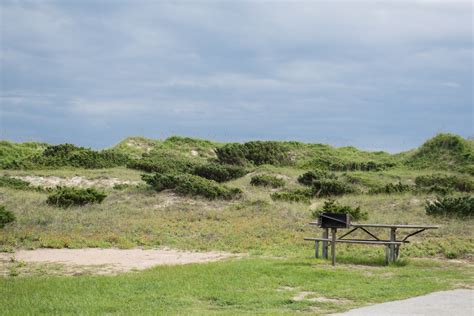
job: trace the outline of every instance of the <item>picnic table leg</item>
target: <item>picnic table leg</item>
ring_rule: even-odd
[[[327,259],[328,259],[328,243],[327,241],[323,241],[322,244],[322,258]],[[328,239],[328,228],[325,228],[323,231],[322,238],[327,239]]]
[[[319,241],[316,240],[315,243],[315,258],[319,258]]]
[[[336,228],[332,228],[331,231],[332,235],[331,248],[332,261],[332,265],[335,266],[336,260],[336,234],[337,230]]]
[[[390,244],[389,258],[389,262],[394,262],[396,259],[396,245],[394,244]],[[390,231],[390,241],[395,242],[396,240],[396,228],[394,228],[392,227]]]

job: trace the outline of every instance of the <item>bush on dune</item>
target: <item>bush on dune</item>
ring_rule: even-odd
[[[69,187],[57,187],[55,191],[48,196],[47,201],[48,204],[65,208],[75,206],[82,206],[88,204],[97,203],[101,203],[105,199],[107,195],[105,193],[97,191],[95,188],[90,188],[84,189]]]
[[[285,181],[282,179],[275,176],[267,175],[256,175],[251,178],[250,184],[256,186],[261,186],[268,187],[277,188],[285,186]]]
[[[16,219],[14,215],[11,211],[6,210],[5,206],[0,206],[0,228],[4,228],[6,224],[8,224],[14,222]]]
[[[256,165],[270,164],[271,165],[284,165],[290,162],[287,148],[281,143],[273,141],[253,141],[242,144],[238,143],[230,143],[216,149],[216,152],[219,162],[226,164],[241,165],[245,165],[250,163]]]
[[[329,200],[325,201],[323,207],[320,209],[312,211],[313,218],[318,218],[321,213],[346,213],[350,215],[353,220],[368,220],[368,213],[363,211],[358,207],[354,208],[350,206],[338,204],[335,200]]]
[[[110,150],[95,151],[91,149],[77,146],[70,144],[48,145],[45,150],[40,154],[11,162],[7,167],[11,169],[25,169],[59,167],[67,167],[65,166],[80,168],[93,169],[108,168],[126,165],[129,159],[127,155]]]
[[[430,175],[425,175],[416,177],[415,182],[417,189],[430,192],[436,192],[441,193],[445,192],[448,193],[452,191],[466,192],[470,192],[474,191],[474,182],[469,178],[465,176],[449,175],[435,174]]]
[[[225,165],[214,163],[206,163],[208,164],[198,165],[192,170],[192,174],[211,180],[218,182],[224,182],[232,180],[243,176],[248,172],[245,168],[241,166],[231,165]]]
[[[142,179],[158,192],[168,189],[170,189],[176,192],[184,195],[201,196],[211,200],[218,199],[223,199],[228,200],[240,197],[243,192],[237,188],[230,188],[220,184],[215,181],[206,179],[195,175],[187,174],[161,174],[157,173],[152,175],[143,175]]]
[[[463,196],[456,197],[450,196],[438,197],[433,201],[427,201],[425,207],[427,215],[438,216],[443,216],[463,218],[470,217],[471,219],[474,215],[474,197],[470,195]]]

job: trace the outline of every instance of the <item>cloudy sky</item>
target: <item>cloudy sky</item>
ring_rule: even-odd
[[[452,132],[467,137],[473,134],[473,3],[469,1],[250,1],[96,1],[79,0],[59,1],[15,1],[2,0],[0,4],[1,36],[0,138],[18,141],[36,140],[54,143],[70,142],[96,148],[111,146],[127,136],[136,135],[158,138],[179,135],[223,141],[242,141],[258,139],[293,140],[328,143],[339,146],[353,145],[364,149],[396,152],[412,148],[439,132]]]

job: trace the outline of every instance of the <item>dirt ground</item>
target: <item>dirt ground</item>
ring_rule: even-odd
[[[88,179],[78,176],[70,178],[65,178],[53,176],[46,177],[38,176],[13,176],[13,178],[19,179],[30,183],[31,186],[46,187],[66,186],[87,187],[97,186],[102,187],[111,187],[121,184],[136,185],[141,182],[135,181],[122,180],[117,178],[99,179]]]
[[[20,250],[14,253],[0,253],[0,274],[11,274],[11,270],[23,270],[27,275],[33,266],[36,270],[40,264],[43,270],[47,269],[48,265],[54,266],[55,271],[62,270],[64,274],[90,273],[95,274],[113,274],[135,270],[142,270],[159,265],[172,265],[210,262],[238,256],[234,254],[219,252],[196,252],[180,251],[168,249],[153,249],[149,250],[137,249],[111,249],[88,248],[84,249],[48,249]]]

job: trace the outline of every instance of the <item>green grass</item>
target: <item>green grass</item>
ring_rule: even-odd
[[[377,266],[362,267],[344,265],[332,267],[320,261],[305,258],[295,259],[243,258],[208,264],[158,267],[142,272],[113,276],[60,277],[56,276],[0,278],[0,303],[3,315],[32,314],[153,314],[173,315],[244,314],[291,315],[297,313],[309,314],[341,311],[362,305],[406,298],[431,292],[472,284],[472,268],[466,269],[459,265],[412,261],[402,267],[396,266],[383,267]],[[303,291],[312,292],[306,298],[321,297],[340,300],[333,302],[313,302],[309,300],[296,301],[292,298]]]

